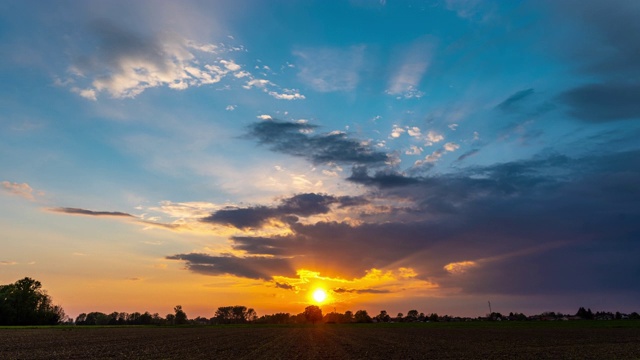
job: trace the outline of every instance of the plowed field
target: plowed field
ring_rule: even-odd
[[[0,359],[252,359],[511,359],[640,359],[640,326],[609,327],[575,326],[439,326],[432,324],[413,326],[368,325],[354,325],[205,327],[123,327],[119,328],[99,327],[82,327],[19,329],[0,329]]]

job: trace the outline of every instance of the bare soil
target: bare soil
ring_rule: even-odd
[[[428,324],[417,326],[387,326],[368,324],[364,325],[271,326],[161,327],[64,327],[21,329],[0,329],[0,359],[252,359],[510,359],[640,359],[640,326],[627,327],[523,326],[451,327]]]

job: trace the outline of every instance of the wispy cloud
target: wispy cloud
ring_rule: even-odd
[[[298,58],[297,67],[299,71],[298,76],[300,80],[317,91],[322,92],[345,91],[351,91],[358,85],[360,78],[360,73],[364,64],[365,46],[353,46],[348,48],[311,48],[296,50],[293,54]]]
[[[18,196],[31,201],[35,201],[35,194],[42,195],[42,192],[36,192],[29,184],[25,183],[19,183],[4,181],[1,184],[3,189],[11,194]]]
[[[386,92],[387,94],[396,96],[399,98],[420,98],[425,94],[418,90],[419,85],[429,66],[434,52],[435,46],[434,39],[428,37],[416,41],[408,50],[404,50],[404,54],[401,56],[401,60],[391,72],[391,76],[389,82]]]

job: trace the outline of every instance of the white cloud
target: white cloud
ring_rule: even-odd
[[[237,64],[232,60],[226,61],[228,60],[220,60],[220,63],[227,69],[231,71],[239,71],[241,68],[241,66]]]
[[[204,52],[209,53],[216,53],[218,46],[213,44],[201,44],[191,40],[187,40],[185,43],[187,47]]]
[[[252,79],[248,81],[247,80],[246,85],[242,86],[246,89],[250,89],[254,87],[263,88],[264,88],[268,85],[273,85],[271,82],[265,79]]]
[[[421,136],[421,130],[417,127],[412,127],[407,129],[408,133],[411,137],[416,137],[416,138]]]
[[[252,75],[249,72],[245,71],[238,71],[234,73],[234,76],[237,78],[243,78]]]
[[[428,146],[432,146],[432,145],[441,141],[444,140],[444,136],[433,131],[429,131],[427,134],[426,139],[426,141],[425,145]]]
[[[444,149],[448,152],[452,152],[458,149],[459,149],[460,146],[458,144],[451,142],[444,144]]]
[[[408,150],[404,153],[407,155],[419,155],[422,153],[423,149],[417,146],[413,145],[412,145],[409,150]]]
[[[315,90],[320,92],[351,91],[356,87],[360,79],[359,71],[363,68],[365,48],[364,46],[352,46],[348,48],[320,48],[297,50],[293,54],[299,58],[299,63],[297,67],[299,71],[298,75],[299,79]]]
[[[211,54],[218,54],[228,50],[224,45],[204,44],[174,36],[165,35],[160,38],[144,38],[107,23],[100,23],[94,30],[100,41],[99,46],[93,48],[95,52],[88,54],[80,54],[77,58],[82,60],[70,65],[68,69],[68,79],[57,83],[62,84],[73,84],[70,90],[89,100],[97,100],[102,92],[114,98],[134,98],[149,88],[164,87],[176,90],[183,90],[193,86],[198,86],[220,82],[231,71],[239,71],[242,67],[233,61],[212,59]]]
[[[269,91],[268,94],[277,99],[286,100],[298,100],[305,99],[305,96],[301,94],[296,90],[288,89],[283,89],[285,93],[279,93],[275,91]]]
[[[263,120],[271,120],[272,118],[271,116],[266,114],[263,114],[258,116],[256,117]]]
[[[457,130],[457,127],[460,125],[453,123],[455,124],[451,124],[447,126],[453,131]]]
[[[97,99],[97,95],[95,90],[93,89],[81,89],[76,87],[72,87],[74,88],[71,88],[71,91],[80,95],[80,96],[89,100],[96,101]]]
[[[400,127],[396,125],[395,124],[390,135],[390,137],[394,138],[398,138],[402,135],[401,134],[405,132],[405,129]]]
[[[233,111],[235,110],[237,106],[235,105],[229,105],[224,109],[228,111]]]
[[[14,195],[19,196],[31,201],[35,200],[33,188],[29,184],[25,183],[18,183],[6,181],[3,181],[1,184],[4,189],[10,193]],[[43,195],[40,191],[37,195]]]

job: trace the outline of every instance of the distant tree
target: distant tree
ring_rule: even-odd
[[[639,314],[636,312],[631,312],[633,313],[629,314],[629,319],[634,320],[640,320],[640,314]]]
[[[407,314],[405,320],[409,322],[413,322],[418,320],[418,316],[419,314],[417,310],[410,310]]]
[[[376,317],[376,321],[381,322],[388,322],[390,321],[390,317],[387,312],[386,310],[381,310],[379,314]]]
[[[403,313],[399,312],[394,320],[397,322],[402,322],[402,321],[404,317]]]
[[[437,322],[439,321],[439,317],[437,313],[433,313],[429,315],[428,320],[431,322]]]
[[[183,310],[181,305],[178,305],[174,307],[175,316],[174,319],[174,324],[176,325],[180,325],[185,324],[188,322],[187,315]]]
[[[321,321],[323,317],[322,312],[322,311],[319,307],[314,305],[311,305],[306,307],[303,313],[305,318],[307,322],[310,322],[314,324],[318,321]]]
[[[353,313],[349,310],[344,313],[343,321],[346,323],[350,323],[354,321],[354,317]]]
[[[175,323],[175,315],[173,314],[167,314],[166,317],[166,323],[169,325],[174,325]]]
[[[24,279],[19,280],[12,284],[4,285],[0,285],[0,325],[54,325],[66,321],[66,316],[63,310],[60,306],[53,305],[50,297],[42,287],[40,282],[25,276]]]
[[[427,319],[426,318],[425,314],[421,312],[418,317],[418,321],[423,322]]]
[[[368,314],[366,310],[357,310],[355,314],[355,321],[358,323],[368,323],[372,322],[372,319]]]
[[[257,320],[257,315],[254,309],[243,306],[237,305],[235,306],[229,306],[219,307],[216,311],[214,315],[213,322],[220,324],[236,324],[249,322]]]
[[[583,307],[580,307],[575,316],[577,316],[583,319],[591,320],[594,319],[594,315],[591,310],[592,309],[588,309],[588,310]]]

